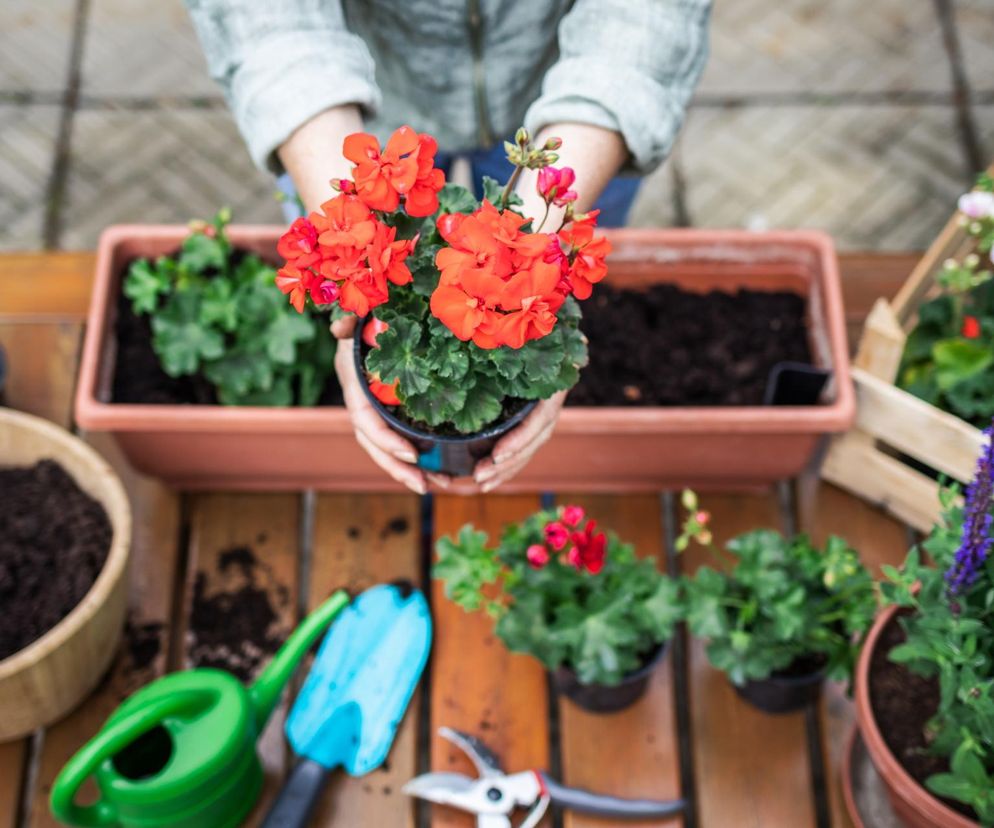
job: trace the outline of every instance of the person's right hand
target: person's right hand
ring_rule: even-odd
[[[337,320],[331,326],[332,333],[338,341],[335,363],[336,372],[343,392],[344,400],[354,428],[357,440],[375,462],[395,480],[417,493],[426,494],[428,481],[442,488],[448,488],[450,481],[445,475],[426,474],[416,466],[417,454],[415,447],[391,428],[368,400],[357,375],[353,353],[356,318],[351,317]]]

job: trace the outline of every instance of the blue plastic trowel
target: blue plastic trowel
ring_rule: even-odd
[[[399,725],[427,661],[432,637],[429,609],[421,592],[405,586],[381,585],[362,593],[342,612],[326,636],[288,718],[286,731],[290,744],[301,759],[289,775],[262,828],[304,828],[330,771],[339,766],[357,778],[377,768],[385,761]]]

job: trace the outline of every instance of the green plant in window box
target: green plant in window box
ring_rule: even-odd
[[[177,254],[133,261],[124,280],[123,291],[136,314],[151,317],[152,345],[164,372],[172,378],[202,374],[215,388],[218,401],[225,405],[282,406],[315,406],[333,370],[335,343],[329,332],[327,314],[311,308],[301,315],[288,306],[274,282],[276,270],[257,255],[232,247],[226,232],[231,213],[224,208],[209,222],[191,222],[191,230]]]

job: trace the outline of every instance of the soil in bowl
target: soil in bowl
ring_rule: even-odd
[[[214,386],[201,375],[173,378],[165,373],[152,346],[151,317],[135,314],[130,300],[120,292],[117,302],[115,332],[117,347],[112,386],[112,401],[116,403],[164,405],[218,405]],[[333,374],[328,379],[318,405],[343,406],[342,391]]]
[[[0,661],[21,650],[50,630],[73,610],[94,584],[109,554],[113,532],[110,521],[103,507],[83,491],[63,468],[53,460],[43,460],[32,466],[0,468],[0,591]]]
[[[872,655],[869,676],[870,700],[880,733],[896,759],[924,789],[926,780],[932,774],[949,772],[949,762],[947,758],[930,754],[925,737],[926,724],[938,708],[940,693],[938,681],[916,675],[902,665],[891,662],[887,656],[891,649],[905,641],[906,635],[895,617],[882,632]],[[949,807],[974,821],[977,817],[973,810],[961,803],[940,797],[936,797]]]
[[[772,367],[784,361],[812,364],[804,297],[792,292],[752,291],[695,293],[667,284],[653,285],[644,291],[622,290],[598,284],[593,297],[583,304],[581,328],[589,340],[590,364],[582,371],[578,385],[569,394],[566,405],[605,406],[761,406]]]

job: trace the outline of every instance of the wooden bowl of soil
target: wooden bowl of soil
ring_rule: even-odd
[[[125,619],[131,514],[123,486],[111,467],[90,447],[66,431],[38,417],[0,408],[0,659],[0,742],[18,738],[67,714],[95,688],[109,666],[119,643]]]

